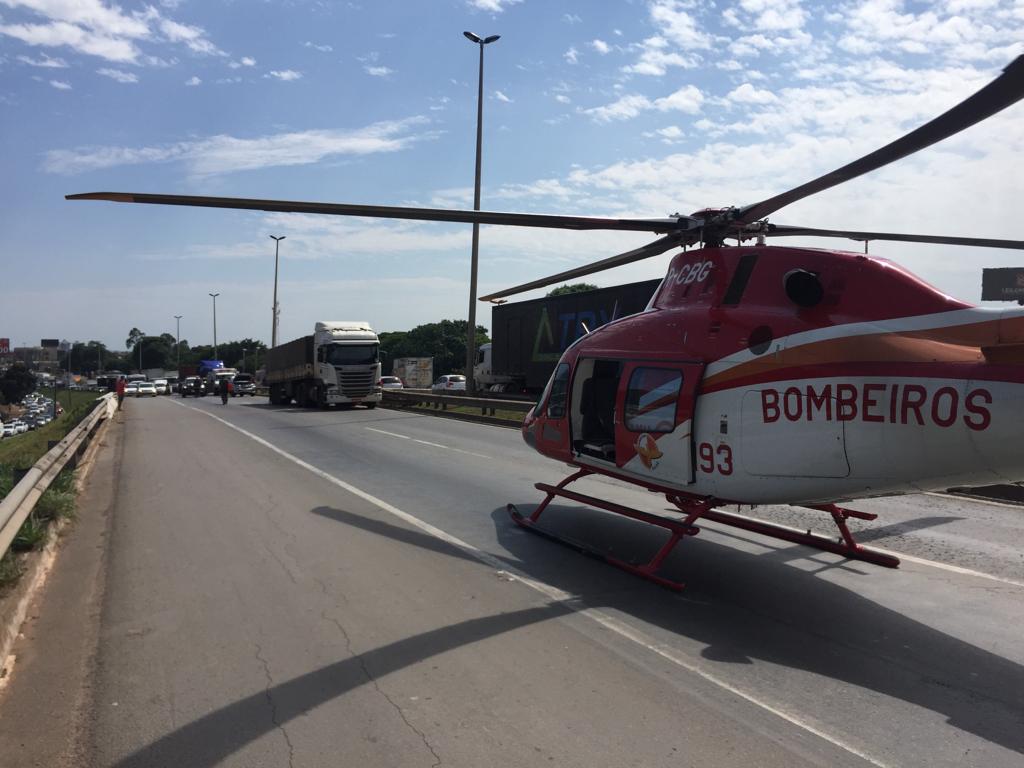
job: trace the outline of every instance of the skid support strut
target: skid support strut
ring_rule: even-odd
[[[507,510],[515,523],[524,529],[593,556],[630,573],[676,591],[681,591],[685,585],[658,575],[657,571],[674,548],[684,537],[697,535],[701,530],[694,523],[701,518],[771,537],[835,553],[850,558],[896,569],[901,561],[894,556],[858,544],[845,521],[850,518],[874,520],[877,515],[844,508],[831,503],[807,507],[829,513],[841,534],[838,540],[828,537],[738,515],[712,508],[714,504],[722,501],[712,498],[682,497],[666,493],[667,500],[678,508],[685,516],[682,520],[671,519],[568,490],[567,485],[594,473],[582,468],[554,486],[539,482],[534,486],[547,495],[528,517],[524,517],[512,504],[507,504]],[[555,497],[561,497],[663,528],[670,532],[669,539],[649,561],[643,564],[629,563],[580,541],[546,530],[537,524],[541,515]]]
[[[686,536],[696,536],[700,529],[692,524],[710,509],[711,500],[698,500],[689,502],[689,509],[684,509],[688,516],[682,521],[666,518],[565,489],[567,485],[592,473],[587,470],[581,470],[554,486],[538,482],[534,487],[546,493],[545,498],[529,517],[522,516],[513,504],[507,505],[507,510],[513,519],[520,527],[593,556],[625,571],[675,591],[681,591],[685,585],[658,575],[657,571],[674,548]],[[538,526],[537,520],[555,496],[565,498],[663,528],[670,532],[670,538],[647,563],[640,564],[630,563],[577,540],[559,535]]]

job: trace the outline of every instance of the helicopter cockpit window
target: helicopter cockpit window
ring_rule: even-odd
[[[569,365],[564,363],[558,366],[551,381],[551,389],[547,409],[547,416],[551,418],[564,418],[566,411],[566,405],[568,389],[569,373]]]
[[[626,396],[625,415],[625,424],[628,430],[639,432],[671,432],[675,426],[675,416],[682,380],[681,372],[674,370],[654,368],[637,368],[631,375]]]

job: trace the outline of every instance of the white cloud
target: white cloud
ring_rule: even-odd
[[[692,68],[699,65],[700,61],[698,56],[691,54],[684,55],[673,49],[668,40],[662,36],[649,37],[633,48],[640,50],[640,55],[635,63],[621,68],[624,73],[657,76],[662,76],[666,74],[669,67]]]
[[[556,94],[554,97],[556,101],[563,104],[567,104],[571,103],[571,99],[567,96],[563,94]]]
[[[67,68],[68,64],[61,58],[52,58],[43,52],[41,59],[33,59],[24,55],[17,55],[17,60],[31,66],[45,68]]]
[[[393,74],[394,70],[385,66],[377,66],[365,65],[364,70],[370,75],[376,77],[386,77]]]
[[[56,89],[61,90],[71,90],[72,86],[68,83],[63,81],[54,80],[50,80],[49,84]]]
[[[772,103],[777,101],[777,97],[769,91],[765,90],[759,90],[749,83],[745,83],[732,91],[725,97],[727,101],[732,102],[746,104],[765,104]]]
[[[808,17],[808,13],[802,8],[801,0],[740,0],[738,6],[726,9],[723,13],[723,18],[728,24],[741,29],[755,28],[760,30],[777,31],[785,30],[790,31],[802,29]]]
[[[583,110],[584,114],[590,115],[599,122],[609,122],[615,120],[625,120],[634,118],[642,112],[653,108],[652,102],[647,97],[640,94],[628,94],[615,102],[599,107]]]
[[[578,59],[579,53],[577,49],[571,46],[563,55],[563,57],[568,63],[573,65],[578,63]]]
[[[713,40],[711,36],[704,30],[704,26],[686,11],[690,4],[677,0],[656,0],[649,5],[649,15],[651,20],[660,30],[660,35],[665,38],[675,47],[688,51],[711,49]]]
[[[581,111],[591,116],[599,122],[606,122],[631,119],[648,110],[669,111],[678,111],[694,115],[699,112],[704,101],[704,94],[694,86],[688,85],[679,89],[668,96],[652,100],[641,94],[628,94],[610,104]]]
[[[137,83],[139,79],[138,76],[133,73],[123,71],[111,68],[102,68],[96,71],[97,73],[121,83]]]
[[[511,103],[513,100],[511,99],[500,90],[494,90],[494,98],[499,101],[507,103]]]
[[[119,166],[174,162],[185,164],[191,177],[206,177],[260,168],[302,165],[318,162],[326,158],[401,151],[418,142],[435,138],[437,134],[430,132],[413,133],[413,129],[428,123],[425,118],[415,117],[404,120],[376,123],[354,131],[318,130],[284,133],[256,138],[240,138],[224,135],[160,146],[136,148],[128,147],[89,147],[70,150],[53,150],[47,153],[43,168],[48,172],[69,175]]]
[[[609,45],[601,39],[595,39],[589,43],[598,53],[604,55],[609,53],[611,49]]]
[[[0,0],[6,6],[27,11],[45,19],[44,23],[0,24],[0,34],[16,38],[29,45],[45,47],[68,47],[76,52],[120,63],[148,63],[151,57],[142,53],[138,44],[183,44],[193,51],[202,54],[224,55],[206,36],[204,30],[166,18],[153,6],[146,6],[145,10],[126,12],[116,5],[107,5],[101,0]]]
[[[575,24],[582,23],[582,19],[579,15],[566,13],[562,15],[562,20],[566,23],[571,24]]]
[[[324,44],[322,45],[316,44],[310,41],[307,41],[304,43],[304,47],[311,48],[321,52],[332,52],[334,48],[330,45]]]
[[[238,69],[244,67],[254,67],[257,61],[251,57],[243,57],[239,60],[229,62],[228,66],[232,69]]]
[[[185,82],[186,87],[187,86],[193,87],[201,85],[202,81],[199,77],[194,76]]]
[[[297,71],[288,69],[289,70],[273,70],[264,75],[264,78],[274,78],[283,81],[294,81],[300,79],[303,74]]]
[[[468,5],[479,10],[497,13],[503,12],[508,7],[519,3],[523,0],[466,0]]]

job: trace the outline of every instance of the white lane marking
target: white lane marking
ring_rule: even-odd
[[[956,573],[998,582],[1014,586],[1024,587],[1024,582],[1007,577],[1003,577],[941,562],[926,559],[900,552],[879,547],[868,545],[871,550],[898,557],[910,562]],[[779,527],[802,534],[806,533],[807,528],[797,528],[772,521],[768,521],[748,515],[743,515],[751,520]],[[714,521],[705,521],[701,524],[716,530]],[[728,508],[720,511],[729,512]]]
[[[952,494],[940,492],[923,492],[923,495],[928,495],[957,500],[964,503],[968,503],[972,502],[992,506],[1017,509],[1018,510],[1024,509],[1024,505],[1017,503],[1002,502],[981,498],[976,496]]]
[[[365,427],[367,430],[394,437],[409,440],[418,443],[433,447],[483,458],[487,459],[491,459],[492,457],[479,453],[465,450],[428,441],[413,438],[409,436],[370,427]]]
[[[576,596],[549,584],[510,570],[508,564],[460,539],[288,453],[262,438],[215,415],[204,410],[172,401],[213,419],[238,432],[324,480],[363,499],[412,526],[461,550],[480,562],[495,569],[498,574],[514,579],[556,602],[575,602]],[[598,609],[588,608],[576,611],[609,630],[739,698],[879,768],[890,768],[886,764],[821,729],[800,717],[740,689],[687,658],[679,652]]]
[[[407,436],[371,427],[364,427],[369,431],[375,432],[381,434],[402,439],[411,440],[411,438]]]

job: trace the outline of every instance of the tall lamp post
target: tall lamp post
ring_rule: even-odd
[[[216,311],[216,297],[220,295],[219,293],[209,293],[208,295],[212,297],[213,301],[213,358],[217,360],[217,334]]]
[[[473,222],[468,328],[467,337],[466,377],[468,394],[475,394],[475,382],[473,376],[476,354],[475,334],[476,320],[477,286],[479,239],[479,222]],[[481,164],[482,152],[482,111],[484,50],[485,46],[498,40],[501,36],[493,35],[483,38],[466,30],[463,35],[469,40],[479,46],[478,100],[474,200],[474,211],[480,211]]]
[[[176,320],[176,348],[177,352],[176,357],[176,364],[180,380],[180,320],[183,316],[179,315],[173,316]]]
[[[278,236],[270,235],[271,239],[275,240],[275,259],[274,282],[273,296],[272,317],[272,328],[271,347],[277,347],[277,336],[279,309],[277,298],[278,276],[279,250],[280,241],[287,236]]]
[[[246,357],[247,349],[243,347],[242,350],[242,364],[243,374],[246,370]]]

